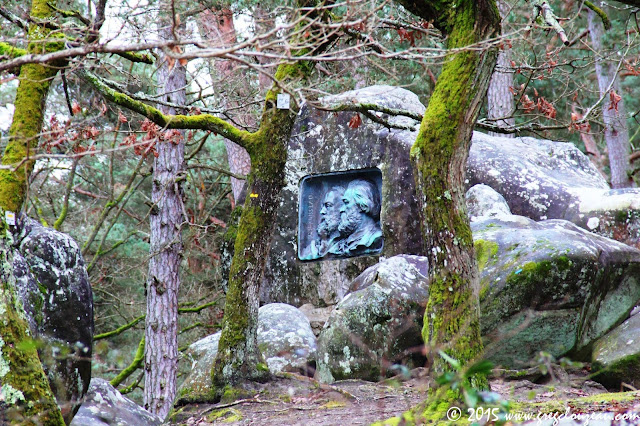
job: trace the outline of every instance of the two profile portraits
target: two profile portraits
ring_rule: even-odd
[[[379,254],[384,246],[380,220],[382,175],[379,169],[367,169],[357,171],[330,173],[305,177],[301,180],[300,193],[298,237],[298,256],[300,260],[306,261],[336,259],[365,255]]]

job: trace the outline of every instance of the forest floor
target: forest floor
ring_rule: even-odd
[[[429,383],[424,369],[416,369],[409,380],[389,379],[378,383],[355,380],[340,381],[330,385],[322,384],[304,376],[288,375],[263,384],[256,384],[254,390],[255,396],[226,403],[212,404],[193,404],[182,407],[172,419],[171,425],[194,425],[203,426],[215,424],[254,425],[320,426],[337,425],[366,425],[398,415],[415,406],[425,399]],[[528,404],[535,417],[537,412],[566,412],[568,408],[572,413],[631,412],[640,413],[640,392],[610,394],[600,385],[588,379],[588,371],[576,370],[568,373],[557,369],[553,379],[534,373],[528,377],[520,373],[516,380],[508,377],[492,379],[490,388],[514,404],[513,412],[519,409],[518,402]],[[534,420],[531,424],[543,424]],[[466,411],[462,418],[468,418]],[[619,424],[640,424],[639,422]],[[618,424],[607,422],[598,424]]]

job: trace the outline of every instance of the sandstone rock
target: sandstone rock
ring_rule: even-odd
[[[80,400],[87,390],[91,379],[91,366],[93,327],[93,304],[92,293],[83,258],[75,241],[67,235],[42,226],[29,218],[24,217],[19,219],[14,232],[13,274],[29,321],[30,331],[34,337],[42,342],[38,351],[53,392],[67,422],[71,420]]]
[[[535,364],[538,351],[547,351],[557,358],[568,355],[588,361],[594,342],[626,318],[640,298],[640,251],[621,243],[591,233],[564,220],[548,220],[537,223],[525,217],[503,215],[493,218],[485,216],[472,223],[481,278],[481,323],[487,357],[496,364],[506,368],[521,368]],[[351,284],[351,292],[336,307],[318,338],[317,378],[324,381],[352,378],[376,380],[385,374],[392,363],[410,359],[407,350],[420,347],[423,306],[428,294],[425,284],[428,273],[426,259],[416,256],[395,256],[368,269]]]
[[[571,353],[574,357],[588,359],[593,342],[624,320],[640,298],[640,251],[616,241],[590,233],[566,221],[554,220],[535,222],[520,215],[480,220],[472,223],[472,227],[481,277],[481,317],[482,333],[485,339],[485,353],[494,363],[510,368],[520,368],[530,363],[538,351],[546,351],[557,357]]]
[[[482,184],[478,184],[471,187],[466,194],[466,200],[467,212],[471,221],[484,217],[491,217],[510,216],[511,212],[507,203],[504,197],[487,185]]]
[[[474,132],[467,168],[468,185],[485,184],[491,187],[505,198],[513,214],[525,216],[535,220],[554,219],[564,219],[590,231],[640,248],[640,189],[610,189],[607,183],[587,157],[572,144],[526,137],[514,139],[490,136],[479,132]]]
[[[345,295],[350,282],[369,266],[378,261],[376,256],[368,256],[343,260],[303,263],[297,261],[297,236],[299,181],[302,177],[311,174],[378,167],[382,172],[383,185],[381,222],[384,240],[382,256],[387,257],[403,253],[410,254],[418,252],[422,244],[414,186],[413,172],[410,163],[409,152],[417,133],[411,131],[388,129],[365,118],[357,129],[347,126],[355,112],[330,112],[304,106],[295,123],[288,149],[288,161],[286,167],[286,182],[278,215],[274,240],[262,289],[262,300],[269,302],[285,302],[298,306],[306,303],[323,306],[336,303]],[[369,102],[392,108],[400,108],[420,113],[425,110],[416,95],[406,90],[387,86],[375,86],[322,99],[325,105],[355,102]],[[410,119],[399,117],[386,117],[398,124],[409,125],[417,123]]]
[[[180,370],[186,370],[187,377],[179,387],[177,394],[178,398],[194,394],[204,394],[211,390],[211,370],[217,354],[221,332],[216,332],[190,345],[184,356],[180,361]],[[188,365],[184,368],[184,364]]]
[[[427,259],[423,257],[402,255],[389,258],[369,268],[352,283],[352,291],[335,308],[318,339],[317,365],[316,378],[324,382],[350,378],[358,378],[368,380],[377,380],[389,373],[396,374],[393,365],[397,363],[408,363],[417,366],[423,365],[421,332],[424,307],[428,293],[426,278],[428,271]]]
[[[623,189],[601,190],[586,191],[582,194],[578,211],[567,219],[586,229],[599,234],[636,247],[640,250],[640,189],[634,188]]]
[[[298,309],[306,316],[309,321],[313,331],[314,335],[317,337],[320,333],[334,308],[333,306],[326,307],[322,308],[317,308],[310,304],[305,304]]]
[[[259,309],[257,337],[259,347],[267,365],[272,373],[286,371],[301,372],[305,373],[309,363],[315,361],[316,349],[316,339],[308,320],[301,311],[292,306],[280,303],[264,305]],[[190,365],[189,374],[178,390],[178,397],[195,394],[207,393],[211,388],[210,383],[211,369],[217,353],[221,331],[193,343],[188,349],[182,362]]]
[[[592,358],[592,370],[595,374],[592,378],[613,390],[618,390],[623,382],[636,388],[640,387],[640,315],[634,315],[600,339],[595,343]]]
[[[281,303],[274,303],[263,306],[259,309],[258,322],[258,345],[271,372],[276,373],[282,371],[305,371],[309,360],[315,359],[316,353],[316,339],[308,320],[302,312],[293,306]]]
[[[88,393],[78,412],[71,422],[69,426],[129,426],[133,425],[138,426],[157,426],[162,424],[162,419],[150,413],[139,406],[129,399],[125,397],[105,380],[100,378],[94,378],[91,381]]]
[[[596,189],[603,190],[609,189],[606,182],[587,158],[573,144],[557,142],[526,137],[520,138],[506,138],[490,136],[479,132],[474,132],[467,167],[468,185],[485,184],[493,188],[505,198],[513,214],[525,216],[535,220],[556,219],[565,219],[570,212],[578,208],[582,192]]]

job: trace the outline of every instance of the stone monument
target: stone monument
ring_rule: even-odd
[[[387,127],[364,118],[358,127],[348,125],[356,112],[334,112],[304,105],[295,123],[288,149],[288,160],[285,171],[286,184],[278,214],[274,238],[261,291],[262,302],[281,302],[299,306],[305,303],[321,306],[337,303],[346,293],[351,280],[382,257],[390,257],[399,254],[416,254],[420,252],[422,240],[409,151],[416,137],[419,123],[409,118],[378,115],[387,122],[416,130],[401,130]],[[425,110],[416,95],[406,90],[389,86],[375,86],[321,99],[323,107],[355,103],[372,103],[387,107],[421,113]],[[379,210],[374,199],[368,212],[364,201],[351,206],[352,224],[342,221],[338,206],[347,212],[349,202],[369,191],[359,179],[377,185]],[[305,184],[316,187],[311,203],[304,198]],[[367,223],[362,228],[348,229],[354,222]],[[300,214],[304,220],[298,225]]]

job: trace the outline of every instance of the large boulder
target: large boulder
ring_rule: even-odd
[[[623,189],[601,190],[586,191],[582,196],[578,211],[568,219],[584,228],[640,249],[640,189],[634,188]]]
[[[286,185],[282,193],[282,199],[278,214],[275,233],[261,297],[266,302],[284,302],[298,306],[308,302],[318,307],[336,303],[345,295],[350,282],[369,266],[378,261],[376,255],[343,260],[303,263],[297,260],[297,237],[299,182],[305,175],[378,167],[383,175],[381,223],[384,241],[383,257],[390,257],[397,254],[416,254],[422,245],[422,237],[419,228],[419,213],[414,192],[414,181],[409,152],[417,134],[415,131],[391,129],[363,117],[360,126],[348,125],[356,112],[334,112],[318,109],[305,105],[296,120],[288,148],[288,159],[285,170]],[[386,86],[374,86],[322,99],[324,106],[354,103],[373,103],[384,107],[402,109],[421,113],[425,110],[415,94],[403,89]],[[381,117],[398,125],[411,127],[419,124],[409,118],[385,116]]]
[[[397,373],[396,364],[409,364],[409,366],[422,366],[425,360],[422,354],[422,319],[428,294],[426,283],[428,272],[428,262],[425,257],[405,255],[399,255],[383,261],[367,269],[352,283],[351,292],[337,305],[319,336],[318,343],[316,378],[324,382],[352,378],[358,378],[368,380],[377,380],[386,375]]]
[[[518,138],[507,138],[492,136],[474,131],[467,167],[468,186],[485,183],[505,198],[513,214],[525,216],[534,220],[564,219],[593,232],[640,248],[640,189],[610,189],[606,181],[585,155],[572,144],[526,137]]]
[[[93,299],[84,261],[77,243],[67,235],[45,227],[26,217],[21,217],[12,229],[14,241],[12,266],[18,292],[28,318],[31,335],[40,342],[38,351],[53,392],[66,422],[70,421],[90,383],[93,329]]]
[[[310,326],[309,321],[301,311],[290,305],[279,303],[264,305],[259,309],[257,337],[259,348],[271,372],[276,373],[283,371],[289,371],[306,373],[309,366],[315,360],[316,352],[316,338]],[[205,394],[211,389],[210,382],[210,373],[217,354],[221,332],[217,332],[190,345],[183,361],[190,365],[189,373],[177,392],[179,397],[195,394]]]
[[[545,351],[557,357],[567,355],[589,361],[594,342],[625,320],[640,298],[640,250],[589,232],[567,221],[551,220],[536,222],[523,216],[509,215],[500,207],[498,215],[492,215],[496,210],[490,207],[477,210],[477,220],[472,223],[480,274],[481,327],[487,357],[496,364],[508,368],[522,368],[535,364],[538,352]],[[369,268],[351,283],[351,292],[337,306],[318,337],[317,378],[326,382],[349,378],[376,380],[388,373],[394,363],[411,363],[411,354],[420,354],[423,306],[428,296],[426,258],[415,256],[395,256]]]
[[[593,380],[597,381],[611,389],[619,389],[622,382],[626,383],[637,389],[640,385],[640,315],[636,314],[608,333],[595,343],[592,358],[592,372],[594,372]]]
[[[467,167],[468,185],[485,184],[493,188],[505,198],[513,214],[525,216],[534,220],[557,219],[565,219],[567,215],[578,209],[581,194],[595,189],[604,190],[609,189],[607,183],[584,154],[571,143],[562,143],[528,137],[516,138],[507,138],[491,136],[478,132],[474,132]]]
[[[129,399],[125,397],[106,380],[99,378],[95,378],[91,380],[88,392],[78,412],[71,422],[70,426],[158,426],[163,423],[160,418],[148,412]]]
[[[508,205],[503,196],[488,186],[483,184],[477,184],[472,187],[466,192],[465,201],[467,209],[467,213],[471,222],[481,218],[492,217],[510,216],[512,214]]]
[[[506,367],[517,368],[528,365],[540,350],[546,351],[557,357],[570,354],[578,358],[589,359],[594,341],[625,320],[640,298],[640,251],[619,242],[593,234],[565,220],[550,220],[535,222],[520,215],[480,220],[471,223],[481,276],[481,323],[487,357],[495,363]]]
[[[316,339],[308,319],[300,310],[290,305],[281,303],[273,303],[260,307],[258,317],[258,346],[271,372],[276,373],[282,371],[305,371],[310,361],[314,361],[316,354]]]

